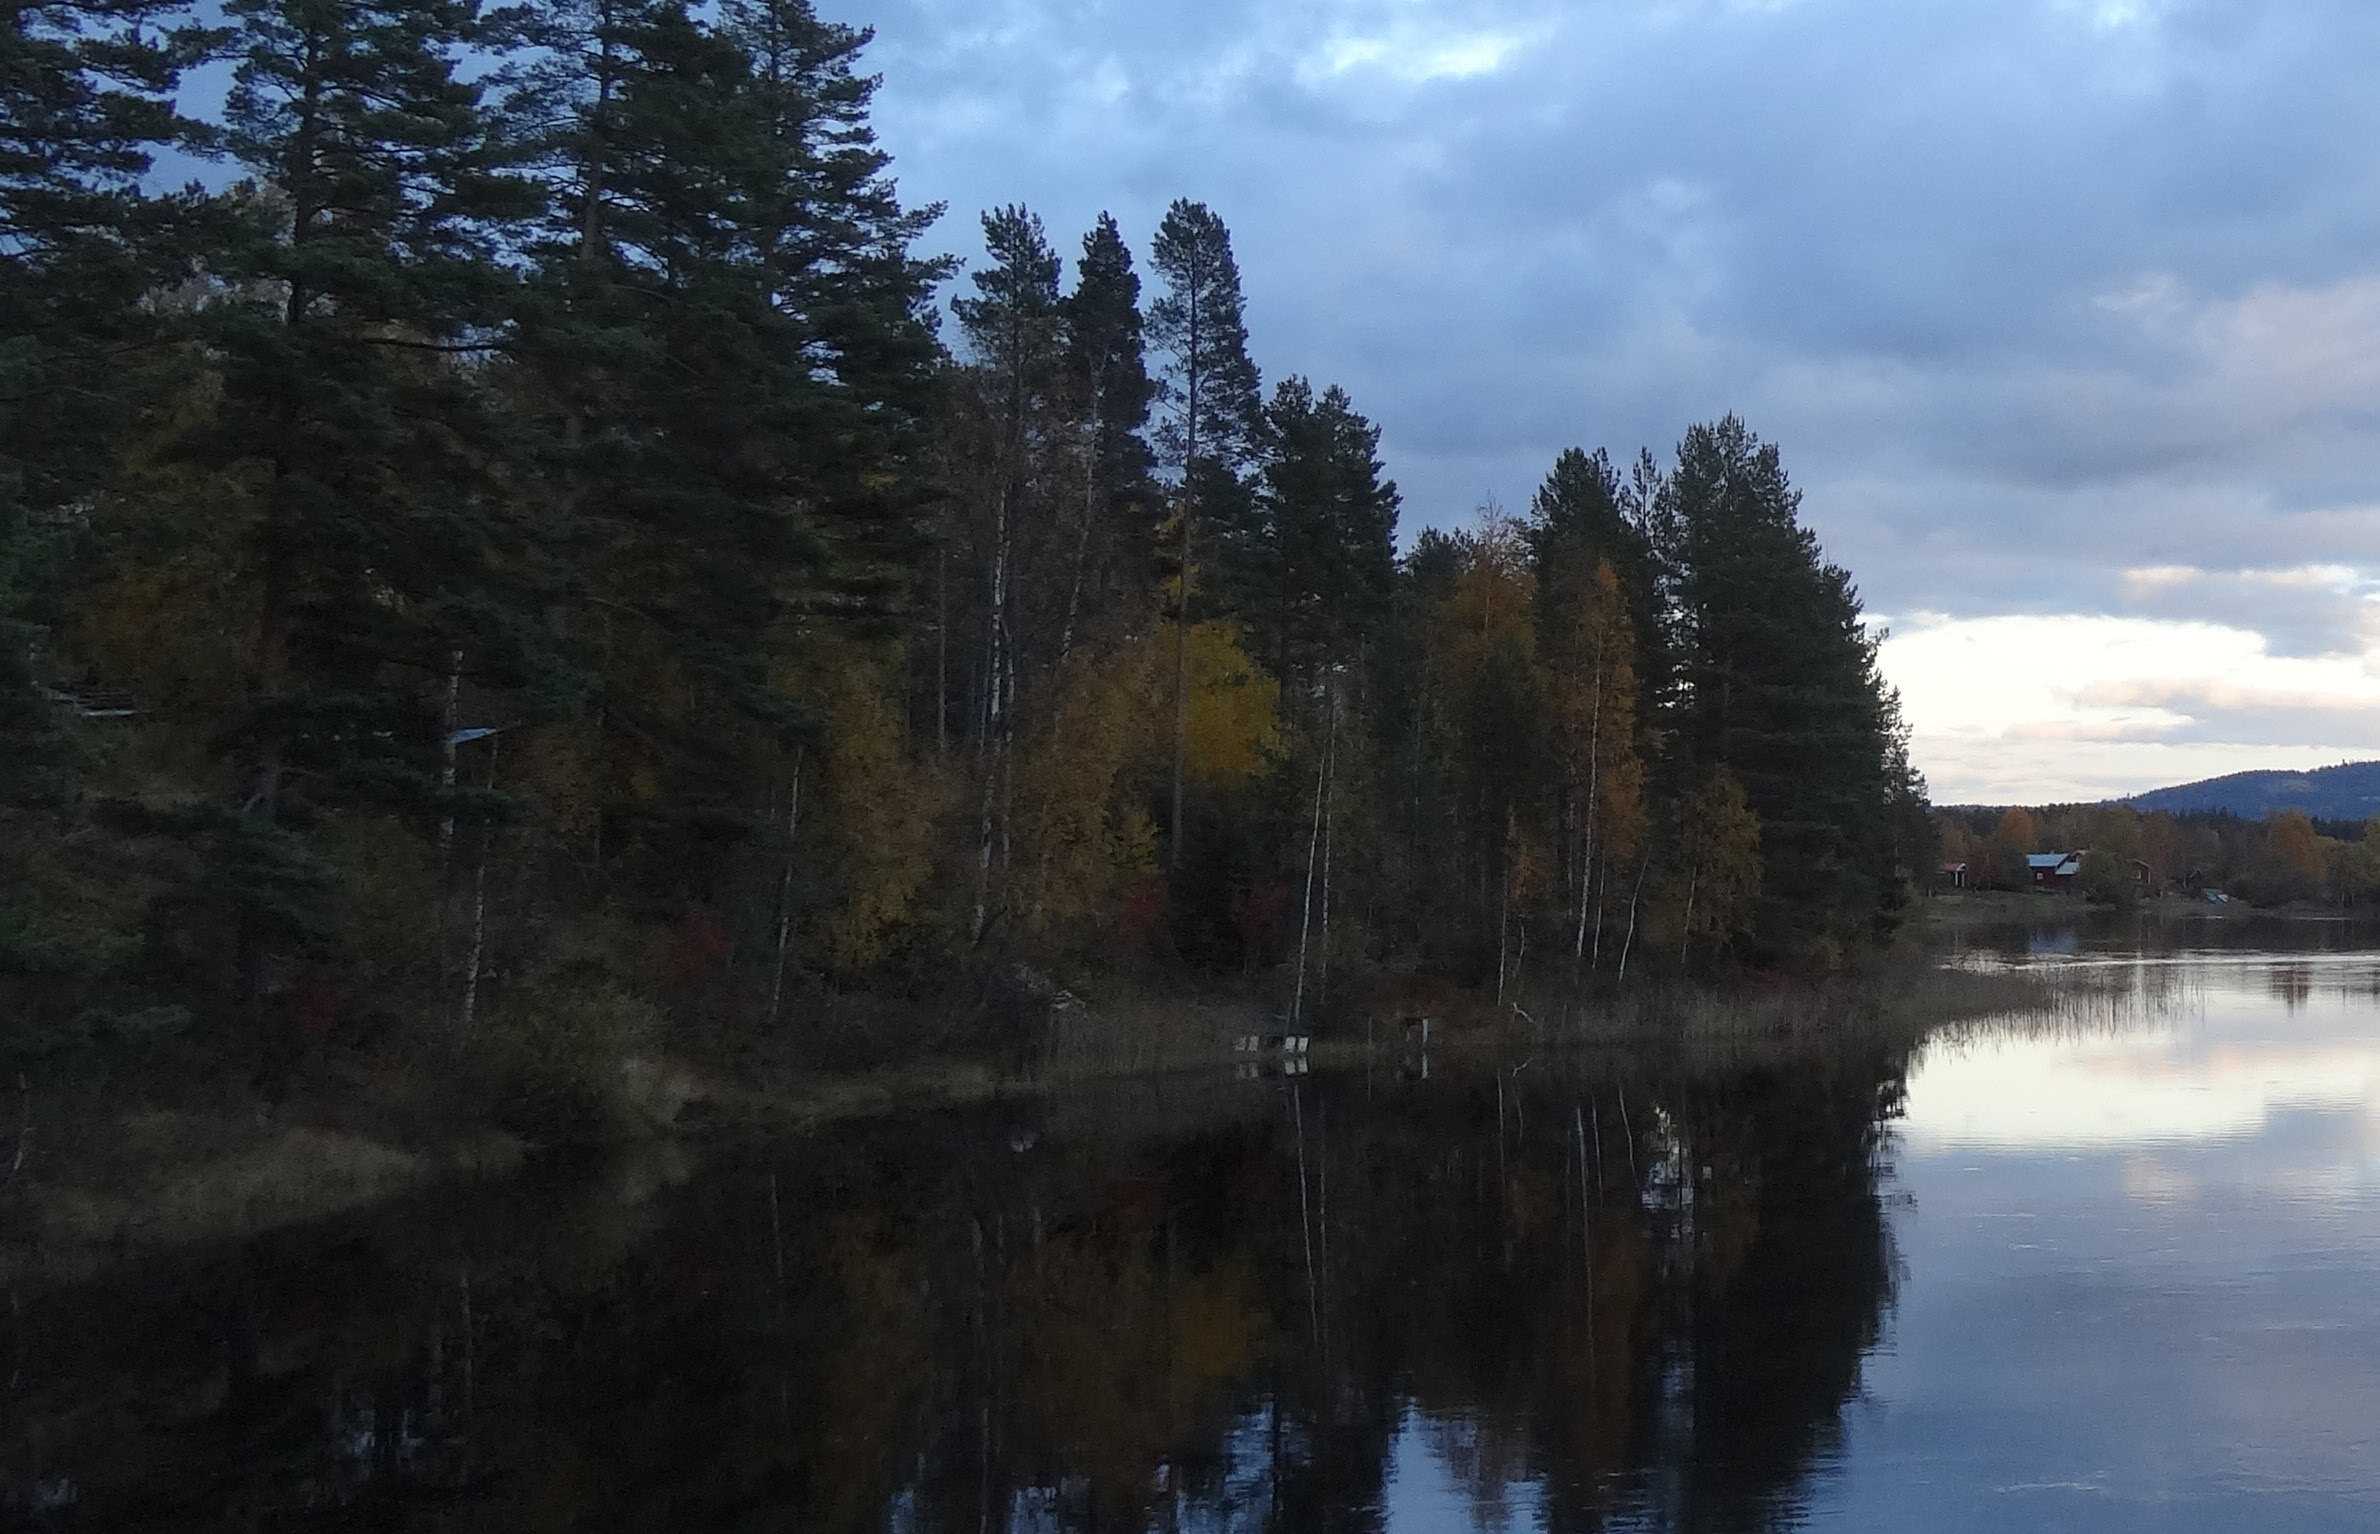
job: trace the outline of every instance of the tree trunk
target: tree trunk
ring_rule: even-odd
[[[992,873],[1006,744],[1006,689],[1009,670],[1005,654],[1009,573],[1008,567],[1011,488],[1004,486],[997,504],[993,543],[983,732],[978,753],[983,769],[975,888],[970,929],[971,942],[980,943],[988,930]]]
[[[483,823],[480,851],[474,876],[474,904],[471,941],[466,964],[465,983],[460,1005],[459,1032],[467,1038],[474,1029],[485,944],[485,913],[486,875],[492,849],[493,829]],[[493,790],[501,741],[499,737],[491,743],[486,787]]]
[[[249,702],[261,714],[281,699],[286,682],[288,652],[287,561],[278,526],[269,530]],[[260,1038],[270,989],[271,947],[267,913],[258,897],[244,896],[238,904],[234,956],[234,982],[237,1004],[243,1018]],[[267,829],[276,825],[284,765],[277,720],[260,724],[246,772],[244,813]]]
[[[780,885],[778,917],[768,1017],[773,1027],[780,1015],[793,910],[793,888],[796,869],[796,840],[803,764],[803,749],[797,745],[792,768],[786,824],[787,844]]]
[[[1335,691],[1325,688],[1330,710],[1326,738],[1326,783],[1322,824],[1323,848],[1321,940],[1318,968],[1317,1000],[1327,1006],[1330,957],[1330,924],[1332,881],[1333,822],[1335,817],[1335,728],[1336,722]]]
[[[1681,967],[1686,964],[1691,938],[1691,921],[1698,881],[1699,867],[1693,863],[1689,863],[1689,884],[1682,922],[1681,953]]]
[[[1195,483],[1204,363],[1200,307],[1194,296],[1188,307],[1190,326],[1184,373],[1185,423],[1176,648],[1176,710],[1171,790],[1171,838],[1168,867],[1179,871],[1184,853],[1186,752],[1189,715],[1187,647],[1192,580],[1193,528],[1196,505]]]
[[[460,649],[451,653],[443,715],[441,786],[449,801],[441,817],[438,839],[442,879],[449,859],[456,824],[451,799],[457,780],[457,740],[460,675],[464,654]]]
[[[1328,749],[1318,764],[1308,859],[1301,905],[1301,928],[1292,1004],[1289,1014],[1289,1022],[1294,1026],[1301,1018],[1313,907],[1313,895],[1322,833],[1324,797],[1328,767]]]
[[[1181,866],[1185,831],[1184,799],[1187,735],[1189,720],[1187,637],[1189,623],[1192,495],[1186,474],[1181,517],[1180,560],[1181,565],[1175,653],[1175,685],[1176,703],[1171,784],[1171,839],[1168,864],[1177,871]]]
[[[1088,556],[1097,510],[1097,451],[1095,425],[1093,440],[1086,448],[1082,524],[1075,552],[1069,592],[1062,626],[1057,659],[1062,664],[1070,654],[1087,567]]]
[[[1599,651],[1593,677],[1594,699],[1590,730],[1587,795],[1580,850],[1580,897],[1574,947],[1574,967],[1585,956],[1588,901],[1594,857],[1595,823],[1599,792],[1600,718],[1603,703],[1602,657]]]
[[[947,551],[938,549],[936,555],[936,584],[937,614],[936,625],[935,732],[937,761],[946,758],[948,750],[948,640]]]
[[[1632,891],[1629,912],[1629,920],[1617,969],[1617,979],[1624,983],[1627,964],[1637,924],[1638,907],[1644,878],[1649,864],[1650,854],[1649,848],[1640,860],[1640,869]]]

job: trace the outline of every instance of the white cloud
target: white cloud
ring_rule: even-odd
[[[1419,27],[1398,27],[1385,32],[1331,37],[1299,74],[1310,84],[1354,73],[1375,71],[1402,82],[1415,84],[1444,79],[1462,80],[1496,72],[1527,42],[1521,35],[1496,32],[1442,33]]]
[[[1903,620],[1882,647],[1882,668],[1902,693],[1916,759],[1941,802],[2048,802],[2113,797],[2251,767],[2311,767],[2380,753],[2380,657],[2364,654],[2281,656],[2255,631],[2211,623],[2091,614],[2016,615],[1967,618],[1919,615]]]

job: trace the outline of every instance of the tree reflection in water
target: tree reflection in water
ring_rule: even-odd
[[[468,1194],[24,1301],[1,1471],[11,1512],[79,1527],[930,1530],[1369,1530],[1397,1526],[1757,1529],[1791,1518],[1810,1467],[1827,1455],[1892,1291],[1875,1162],[1904,1061],[1880,1054],[1690,1071],[1605,1060],[1384,1083],[1360,1074],[1253,1083],[1141,1083],[1049,1102],[904,1119],[801,1141],[695,1172],[661,1149],[603,1170]],[[1401,1483],[1426,1456],[1469,1506],[1409,1507]]]

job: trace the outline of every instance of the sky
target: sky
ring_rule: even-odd
[[[1565,446],[1670,452],[1686,425],[1734,411],[1781,450],[1828,555],[1857,576],[1937,803],[2091,800],[2253,767],[2302,767],[2380,756],[2380,90],[2380,6],[2358,0],[1464,0],[820,0],[824,14],[876,28],[877,125],[907,199],[950,205],[930,242],[973,255],[981,210],[1019,201],[1042,215],[1062,247],[1109,210],[1139,252],[1174,196],[1206,201],[1232,228],[1260,369],[1342,384],[1383,430],[1383,456],[1404,493],[1404,530],[1465,524],[1487,502],[1518,511]]]

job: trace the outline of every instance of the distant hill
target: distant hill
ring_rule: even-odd
[[[2123,801],[2142,811],[2227,811],[2252,820],[2292,808],[2319,819],[2362,820],[2380,812],[2380,761],[2367,761],[2302,772],[2264,770],[2242,772],[2141,794]]]

